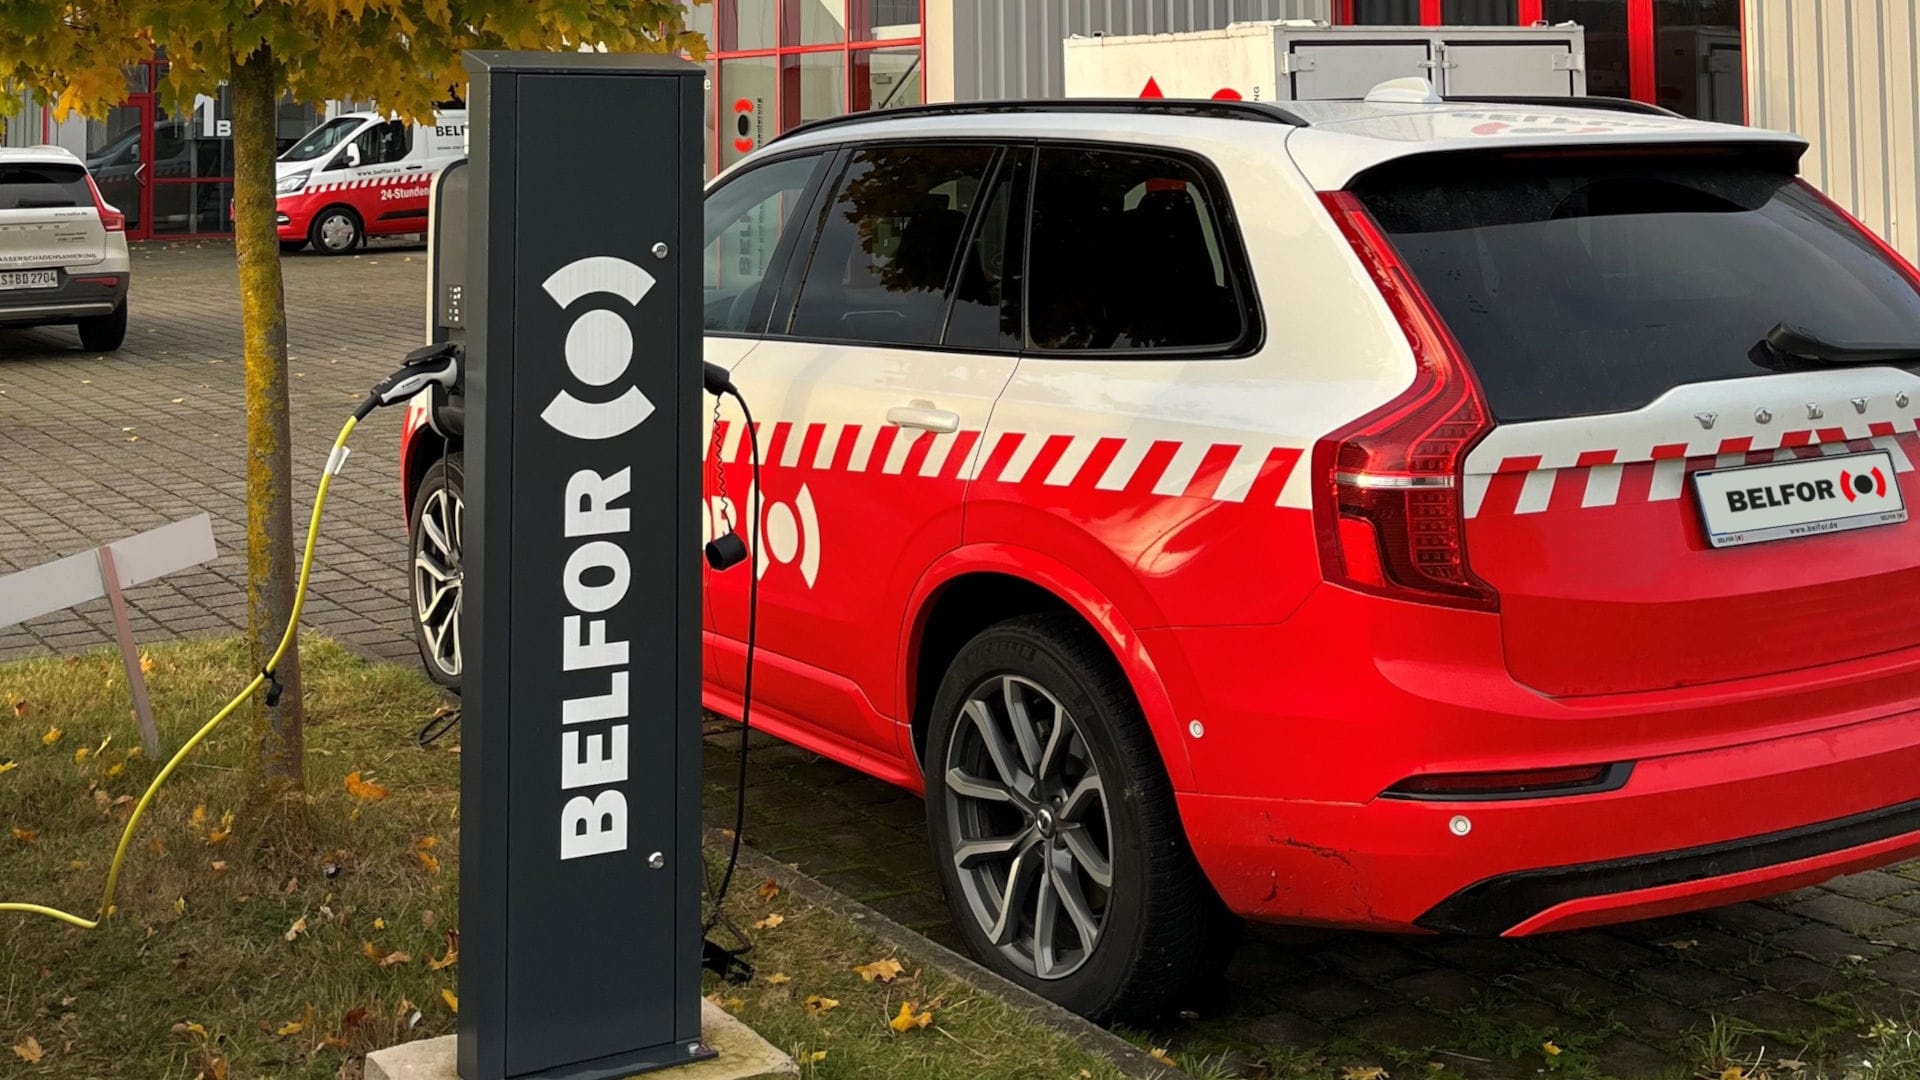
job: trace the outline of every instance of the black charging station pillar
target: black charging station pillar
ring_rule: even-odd
[[[467,1080],[533,1077],[611,1078],[709,1056],[700,1033],[699,497],[701,358],[699,291],[703,71],[677,58],[605,54],[470,52],[467,331],[464,560],[459,1072]]]

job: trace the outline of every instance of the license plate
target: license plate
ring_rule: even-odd
[[[25,271],[0,271],[0,289],[16,290],[26,289],[53,288],[59,286],[59,272],[52,270],[27,270]]]
[[[1692,476],[1707,536],[1713,547],[1720,548],[1900,523],[1908,519],[1892,456],[1884,450],[1866,453],[1794,460],[1759,465],[1699,471]]]

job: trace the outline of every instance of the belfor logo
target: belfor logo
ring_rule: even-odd
[[[1887,482],[1882,470],[1876,467],[1869,473],[1855,474],[1842,470],[1840,482],[1841,490],[1848,502],[1854,502],[1860,497],[1872,495],[1883,499],[1887,493]]]
[[[564,349],[567,366],[578,381],[594,387],[608,386],[627,372],[633,357],[632,329],[620,312],[598,307],[580,314],[568,329]],[[582,440],[601,440],[622,436],[646,420],[654,412],[654,404],[635,386],[631,386],[609,401],[590,402],[563,389],[539,415],[549,426],[569,437]],[[604,293],[623,299],[629,307],[636,307],[656,283],[654,278],[636,265],[614,256],[592,256],[569,263],[544,281],[543,288],[562,309],[589,295]]]

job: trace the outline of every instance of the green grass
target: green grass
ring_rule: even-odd
[[[94,1080],[100,1077],[355,1080],[368,1050],[453,1031],[457,966],[435,971],[457,926],[458,736],[429,751],[414,747],[412,733],[447,700],[412,668],[368,663],[311,633],[303,641],[308,713],[308,826],[303,833],[249,821],[244,784],[245,713],[229,721],[175,775],[144,819],[132,846],[114,914],[93,932],[22,914],[0,913],[0,1076]],[[848,920],[779,895],[767,899],[743,879],[730,906],[744,925],[781,913],[779,926],[754,932],[758,977],[741,988],[708,982],[718,1001],[801,1062],[803,1076],[814,1078],[1118,1078],[1121,1072],[1000,1002],[881,945]],[[117,653],[0,663],[0,768],[0,851],[0,900],[45,903],[91,918],[126,814],[160,764],[129,750],[138,745]],[[251,676],[242,644],[229,639],[154,646],[148,680],[165,747],[175,748]],[[933,1014],[929,1025],[900,1034],[887,1024],[907,999]],[[892,956],[905,968],[892,982],[863,982],[853,966]],[[355,798],[343,781],[356,772],[391,792],[378,801]],[[804,1004],[809,994],[837,999],[840,1005],[813,1015]],[[382,966],[366,954],[369,944],[378,955],[404,951],[411,959]],[[29,1065],[10,1047],[41,1051]],[[219,838],[226,813],[235,814],[230,835]]]

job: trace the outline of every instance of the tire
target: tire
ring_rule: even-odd
[[[316,214],[309,227],[308,239],[319,254],[335,256],[349,254],[358,248],[364,240],[364,232],[358,216],[348,207],[337,205],[326,208]]]
[[[1099,637],[1072,615],[1019,617],[988,628],[963,647],[942,680],[933,708],[926,746],[927,812],[935,860],[957,929],[975,958],[1003,977],[1094,1020],[1152,1020],[1225,968],[1238,925],[1204,878],[1185,839],[1169,780],[1131,688]],[[1028,740],[1019,738],[1010,699],[1030,719]],[[955,859],[963,844],[972,847],[965,869]],[[982,733],[988,725],[997,733],[997,748]]]
[[[282,240],[280,243],[280,249],[283,254],[290,254],[299,252],[305,249],[309,245],[309,240]]]
[[[463,455],[456,450],[429,467],[415,495],[409,526],[409,593],[416,641],[426,673],[438,684],[458,692],[464,667],[459,637],[459,622],[464,593],[462,577],[463,489]]]
[[[82,345],[87,351],[106,352],[117,350],[122,344],[126,335],[128,312],[128,304],[124,301],[107,315],[79,319],[76,324]]]

